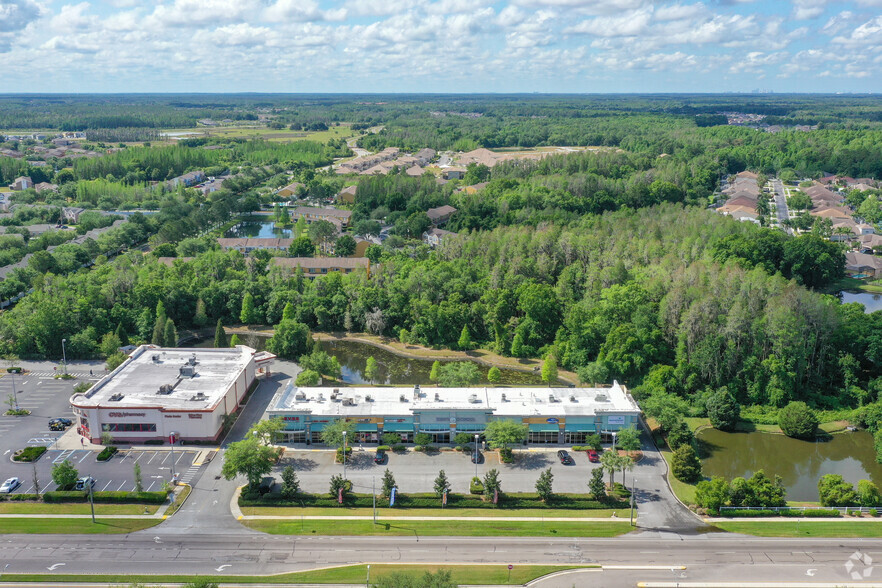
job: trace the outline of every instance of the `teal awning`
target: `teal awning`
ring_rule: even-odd
[[[385,432],[413,432],[413,423],[395,423],[385,422],[383,428]]]

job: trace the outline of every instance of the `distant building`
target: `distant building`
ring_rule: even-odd
[[[58,191],[58,185],[46,182],[37,183],[34,187],[38,193],[47,191],[56,192]]]
[[[287,251],[294,239],[276,238],[218,238],[217,242],[224,250],[234,249],[243,253],[249,253],[255,250],[266,250]]]
[[[426,213],[434,225],[437,226],[441,225],[447,222],[450,218],[457,210],[453,207],[448,205],[429,209]]]
[[[344,188],[340,190],[337,195],[337,200],[339,203],[350,204],[354,204],[357,191],[357,185],[353,185]]]
[[[448,167],[443,170],[442,173],[443,178],[447,180],[458,180],[463,179],[465,175],[467,170],[465,168],[457,167]]]
[[[850,275],[864,275],[872,277],[878,277],[882,276],[882,258],[872,255],[853,251],[849,251],[845,253],[846,261],[845,271]]]
[[[63,207],[62,210],[62,220],[66,223],[75,224],[79,222],[80,215],[86,210],[80,207]]]
[[[432,247],[436,247],[442,243],[442,241],[448,237],[456,235],[454,232],[436,228],[431,228],[423,233],[422,236],[423,241]]]
[[[206,176],[204,172],[200,170],[196,170],[171,179],[167,182],[167,186],[171,189],[175,189],[180,185],[187,187],[191,187],[206,180]]]
[[[312,278],[334,272],[339,272],[347,274],[357,270],[365,270],[370,276],[370,261],[364,257],[295,257],[291,258],[275,257],[269,262],[274,266],[292,271],[301,268],[305,277]]]
[[[10,186],[11,189],[16,190],[23,190],[35,187],[34,186],[34,183],[29,176],[23,176],[15,179],[13,183]]]
[[[304,218],[308,225],[315,221],[322,220],[339,223],[341,227],[345,228],[348,224],[352,214],[352,211],[333,208],[305,207],[295,207],[292,211],[292,218],[295,222],[300,218]]]
[[[278,196],[289,198],[300,194],[301,188],[305,188],[304,184],[298,182],[294,182],[280,189],[277,193]]]

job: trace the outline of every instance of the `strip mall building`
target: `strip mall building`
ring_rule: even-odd
[[[397,433],[403,442],[412,442],[416,433],[431,434],[435,443],[450,443],[457,433],[482,434],[488,422],[499,419],[511,419],[529,425],[528,443],[581,443],[587,435],[597,433],[607,438],[620,429],[636,424],[641,410],[625,387],[616,382],[610,388],[443,388],[357,387],[346,388],[296,387],[290,381],[272,400],[267,411],[268,416],[285,421],[284,434],[288,442],[321,443],[321,431],[328,423],[341,419],[356,423],[356,443],[377,443],[383,433]]]
[[[135,443],[157,440],[167,440],[173,432],[178,439],[194,441],[212,441],[218,439],[222,431],[225,416],[238,410],[243,399],[259,377],[268,374],[274,355],[241,345],[234,348],[204,349],[161,348],[150,345],[142,345],[133,351],[126,361],[84,393],[74,395],[71,399],[78,433],[93,443],[100,443],[102,433],[110,433],[116,441]]]

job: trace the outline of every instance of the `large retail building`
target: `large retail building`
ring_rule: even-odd
[[[326,424],[341,418],[356,423],[356,442],[365,443],[379,442],[382,433],[396,433],[403,442],[412,442],[416,433],[432,434],[435,443],[449,443],[457,433],[482,434],[488,422],[497,419],[513,419],[529,426],[528,443],[581,443],[588,434],[599,433],[607,438],[620,429],[636,424],[641,411],[625,387],[616,382],[609,388],[440,388],[360,387],[342,388],[298,387],[289,382],[271,401],[267,413],[270,418],[279,418],[285,422],[284,434],[288,442],[321,443],[321,431]]]
[[[268,373],[274,355],[241,345],[234,348],[206,349],[161,348],[150,345],[142,345],[133,351],[126,361],[84,393],[74,395],[71,399],[78,433],[94,443],[100,443],[102,433],[110,433],[116,441],[135,442],[167,440],[173,432],[177,439],[206,441],[217,440],[222,431],[225,415],[236,413],[243,399],[258,377]]]

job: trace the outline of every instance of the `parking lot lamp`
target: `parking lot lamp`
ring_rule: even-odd
[[[475,478],[479,477],[478,476],[478,444],[479,434],[474,434],[475,440]]]
[[[343,479],[346,480],[346,445],[347,431],[343,431],[343,457],[342,455],[343,463]]]
[[[15,409],[17,411],[19,410],[19,406],[17,400],[17,394],[15,386],[15,382],[14,378],[16,372],[12,371],[10,373],[12,385],[12,389],[14,401]]]
[[[94,482],[90,475],[87,479],[88,490],[91,513],[92,522],[94,523],[96,522],[95,515],[93,497],[93,486]]]
[[[634,526],[634,521],[633,519],[634,515],[634,511],[636,504],[636,476],[633,476],[632,479],[631,500],[630,521],[631,526]]]
[[[67,375],[66,353],[65,348],[66,339],[62,339],[62,343],[63,359],[64,374]]]
[[[172,483],[176,486],[175,475],[176,477],[175,466],[174,446],[178,436],[178,432],[171,432],[169,436],[171,447],[171,454],[172,460],[171,465],[172,479]]]

